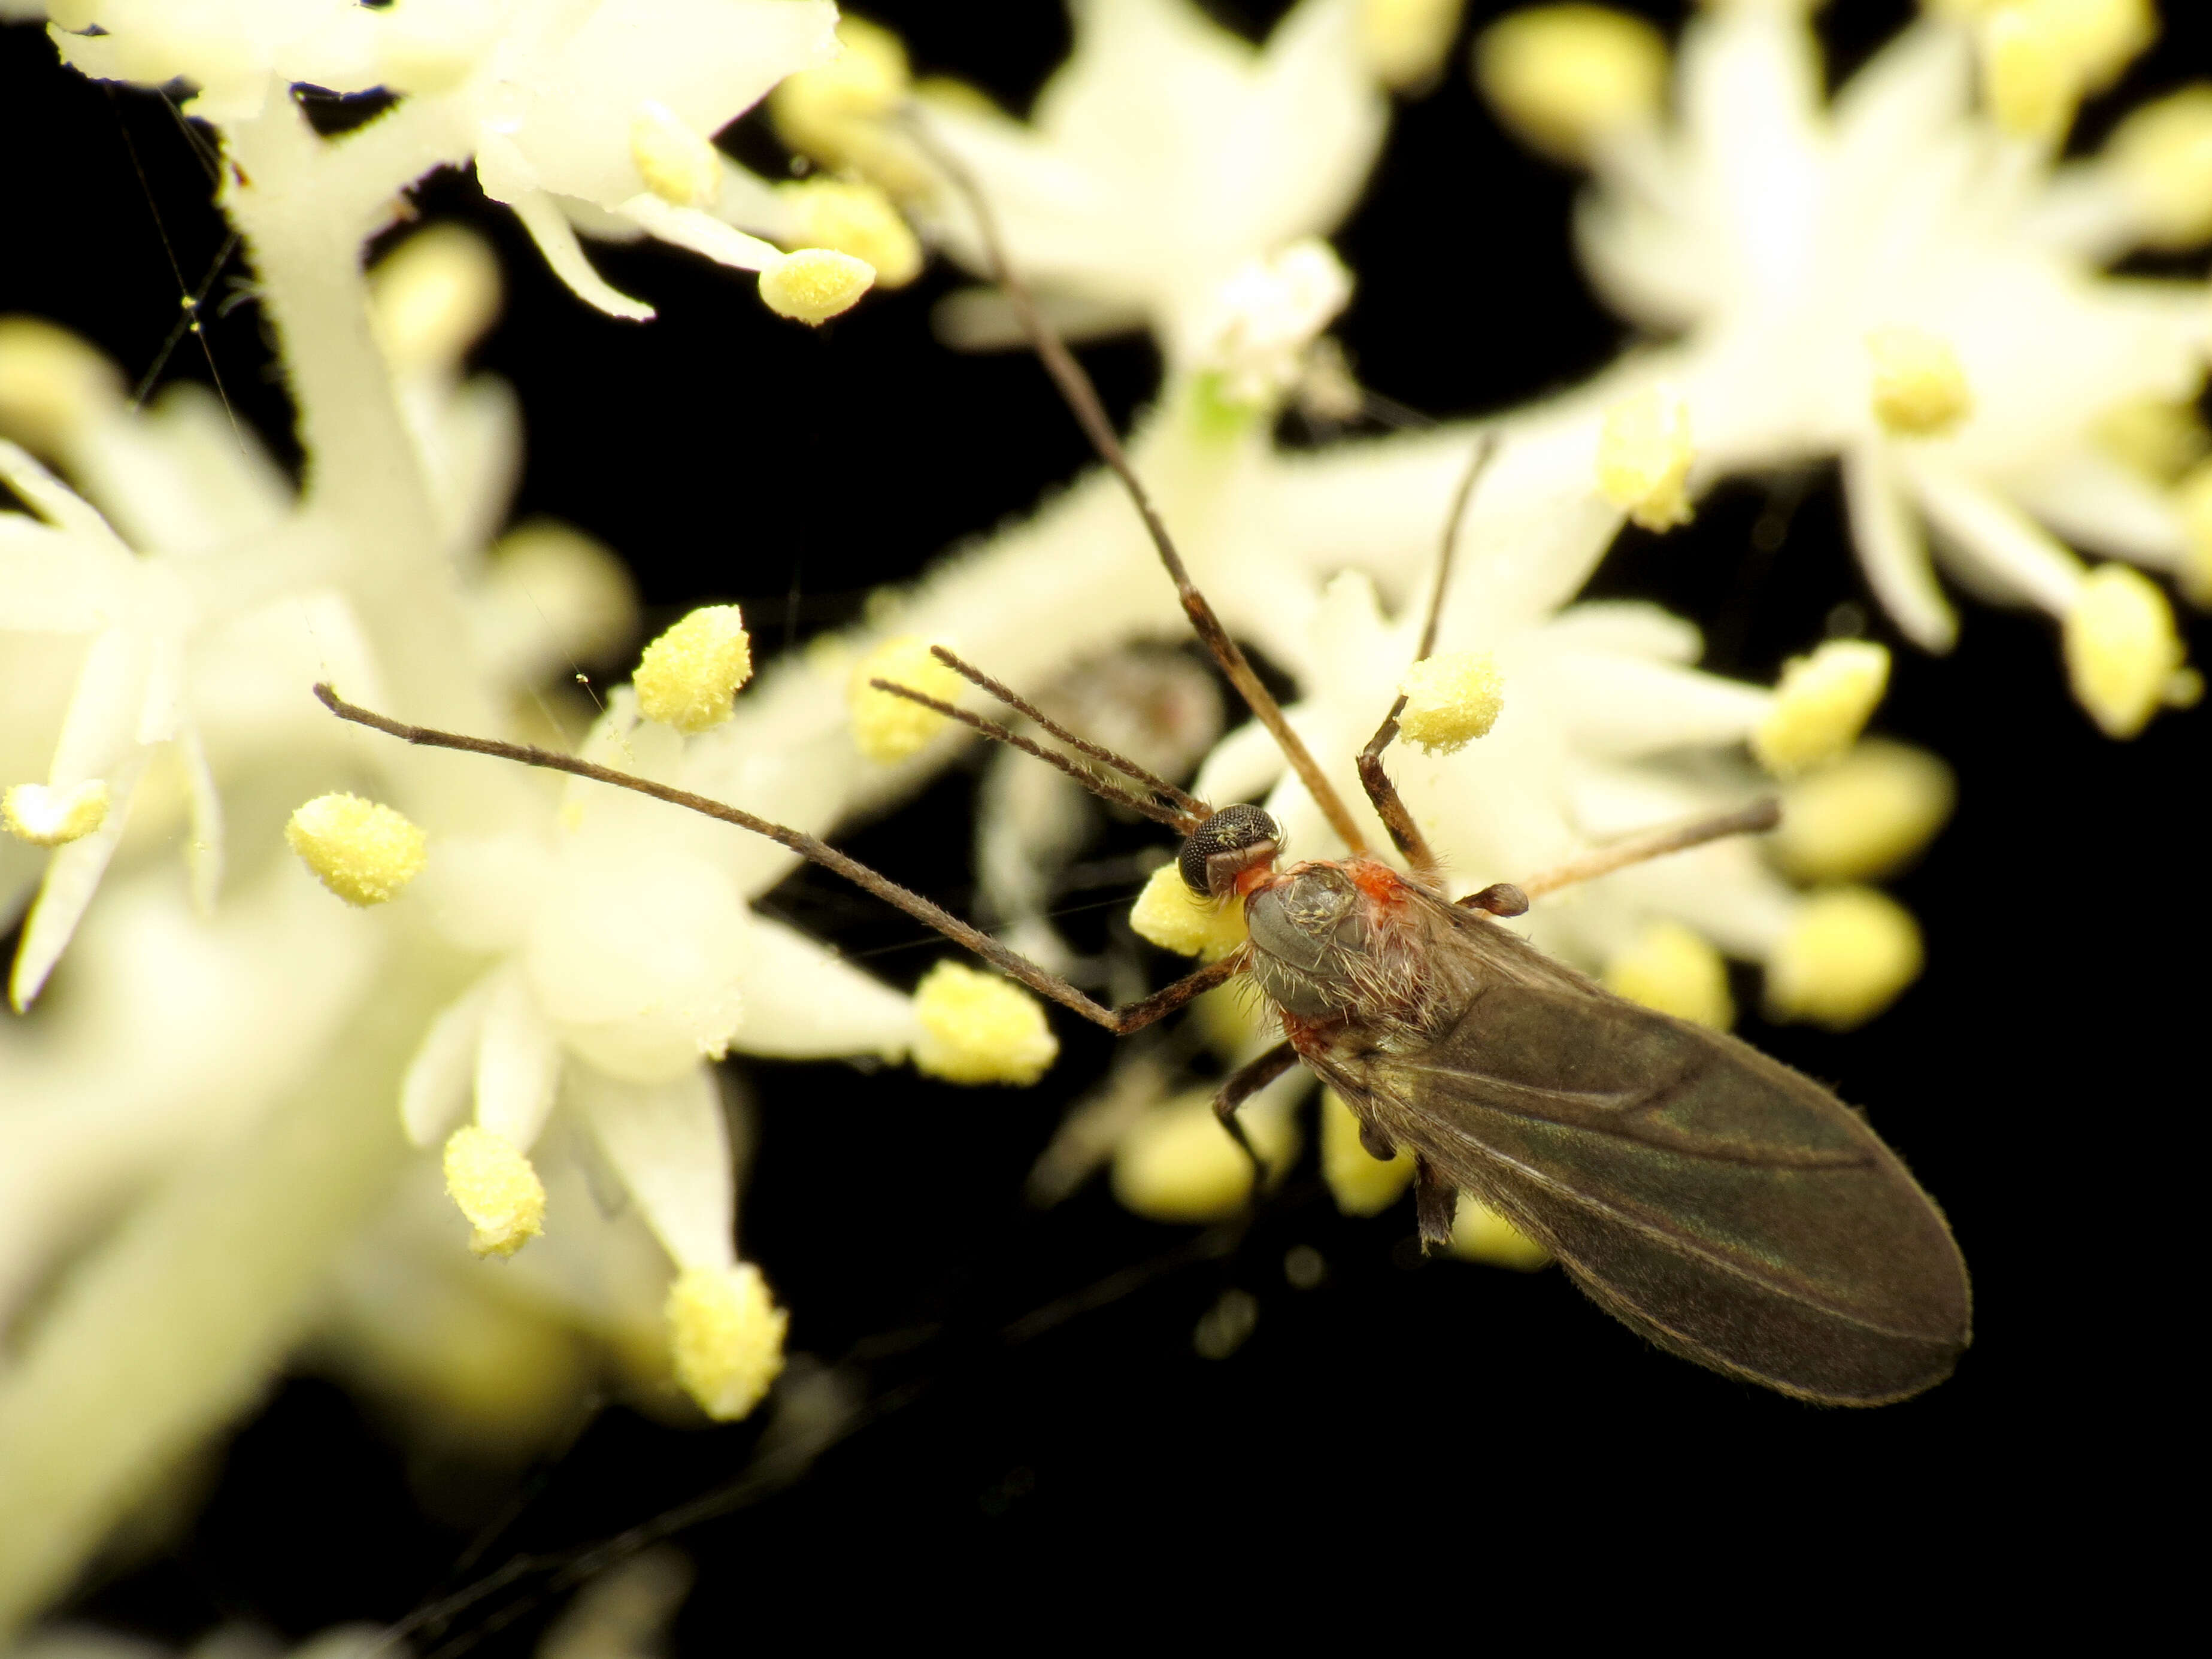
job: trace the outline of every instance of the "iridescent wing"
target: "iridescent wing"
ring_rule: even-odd
[[[1450,935],[1468,954],[1474,994],[1449,1030],[1424,1048],[1367,1056],[1337,1080],[1382,1133],[1541,1242],[1601,1306],[1670,1352],[1805,1399],[1835,1404],[1878,1404],[1912,1395],[1948,1376],[1970,1340],[1970,1297],[1965,1267],[1941,1212],[1861,1116],[1812,1081],[1731,1037],[1630,1004],[1546,958],[1503,928],[1462,913]]]

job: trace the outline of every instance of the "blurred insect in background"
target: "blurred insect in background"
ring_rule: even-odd
[[[1054,769],[1037,767],[1010,747],[996,755],[981,784],[975,848],[979,907],[999,937],[1029,959],[1080,984],[1106,983],[1109,964],[1078,961],[1046,914],[1079,881],[1086,887],[1122,872],[1116,866],[1090,873],[1072,866],[1097,826],[1085,788]],[[1084,730],[1093,742],[1164,777],[1187,776],[1220,737],[1224,718],[1216,682],[1200,664],[1175,649],[1139,644],[1081,661],[1035,699],[1060,727]],[[1129,809],[1109,804],[1109,813],[1128,817]]]
[[[1209,990],[1246,975],[1279,1023],[1283,1040],[1229,1078],[1213,1102],[1222,1125],[1260,1166],[1236,1112],[1255,1092],[1301,1062],[1327,1082],[1358,1117],[1362,1144],[1378,1159],[1410,1153],[1422,1243],[1446,1241],[1460,1192],[1484,1203],[1551,1253],[1598,1304],[1662,1348],[1711,1369],[1820,1404],[1878,1405],[1907,1398],[1948,1377],[1971,1339],[1966,1267],[1941,1212],[1860,1115],[1816,1084],[1731,1036],[1629,1003],[1543,954],[1493,920],[1522,914],[1531,899],[1641,860],[1776,823],[1772,802],[1620,842],[1526,880],[1451,900],[1438,863],[1383,765],[1407,702],[1401,694],[1358,759],[1362,786],[1407,869],[1376,859],[1358,822],[1195,585],[1087,380],[1007,265],[988,204],[955,161],[934,155],[972,209],[994,276],[1073,413],[1141,516],[1198,638],[1280,748],[1349,855],[1291,862],[1276,821],[1255,805],[1211,808],[1140,762],[1086,738],[942,647],[934,655],[1042,734],[1040,738],[898,684],[872,683],[1048,763],[1106,802],[1170,826],[1183,838],[1176,867],[1194,901],[1243,908],[1247,943],[1161,991],[1111,1008],[1018,951],[811,836],[703,797],[551,751],[398,723],[316,689],[338,715],[413,743],[485,754],[638,791],[764,836],[902,908],[1040,994],[1118,1035],[1139,1031]],[[1485,441],[1453,501],[1416,662],[1431,655],[1458,526],[1493,447]]]

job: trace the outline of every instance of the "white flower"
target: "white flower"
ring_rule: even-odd
[[[81,497],[15,445],[0,440],[0,475],[37,514],[0,514],[0,629],[74,649],[73,690],[52,721],[17,720],[0,754],[8,787],[25,782],[33,743],[51,748],[39,765],[50,793],[103,783],[108,805],[100,827],[54,849],[17,956],[10,992],[18,1008],[29,1004],[64,950],[129,823],[138,785],[156,757],[171,754],[182,769],[194,902],[210,908],[222,881],[225,830],[213,754],[236,764],[277,749],[332,749],[339,740],[304,688],[331,678],[368,695],[383,683],[376,647],[349,592],[368,574],[349,562],[346,526],[294,495],[278,468],[206,389],[182,383],[144,410],[128,408],[110,380],[63,368],[104,363],[70,337],[16,328],[0,342],[0,418],[47,445],[86,492]],[[459,379],[458,359],[496,305],[477,307],[473,325],[393,360],[394,382],[446,559],[477,573],[519,466],[519,422],[511,394],[496,380]],[[530,646],[487,653],[490,672],[537,678],[549,649],[556,660],[627,605],[597,583],[590,624],[573,619],[550,565],[574,577],[591,556],[548,556],[542,532],[531,562],[542,593],[516,592],[500,560],[461,601],[488,647],[515,633],[511,613],[526,614]],[[11,705],[34,695],[27,679],[59,669],[36,653],[10,653],[0,680]],[[0,909],[12,915],[19,895],[0,886]],[[388,264],[409,264],[411,241]]]
[[[1485,654],[1503,682],[1503,711],[1487,734],[1450,753],[1395,744],[1384,763],[1459,893],[1527,878],[1621,836],[1738,806],[1763,791],[1746,751],[1776,708],[1777,693],[1698,671],[1698,630],[1652,605],[1617,602],[1569,604],[1619,529],[1621,514],[1593,489],[1601,417],[1587,397],[1512,422],[1470,505],[1443,612],[1438,649]],[[1261,606],[1296,621],[1262,636],[1301,688],[1289,716],[1381,849],[1389,839],[1368,805],[1353,764],[1404,680],[1419,628],[1420,593],[1455,483],[1474,445],[1471,429],[1448,429],[1273,458],[1242,493],[1236,534],[1251,550],[1215,568],[1260,576],[1263,548],[1276,573],[1263,592],[1216,577],[1208,593],[1242,633]],[[1730,955],[1771,964],[1794,936],[1807,901],[1767,867],[1756,842],[1736,838],[1620,871],[1538,902],[1526,927],[1548,951],[1595,971],[1632,951],[1655,921],[1682,922]],[[1337,856],[1334,836],[1262,729],[1254,723],[1230,734],[1201,769],[1195,792],[1217,805],[1261,793],[1299,856]],[[1377,586],[1395,597],[1395,614],[1385,616]],[[1869,994],[1862,1018],[1887,1000]]]
[[[33,1000],[77,927],[125,831],[133,797],[157,748],[175,742],[186,767],[193,822],[189,841],[197,897],[210,905],[220,872],[222,835],[219,801],[198,733],[186,709],[185,644],[197,620],[197,598],[173,566],[136,558],[100,515],[17,447],[0,440],[0,477],[42,515],[0,514],[0,626],[20,632],[82,636],[87,642],[46,773],[49,793],[72,795],[99,785],[106,806],[95,823],[55,844],[19,949],[9,994],[18,1011]]]
[[[1351,276],[1327,244],[1314,237],[1291,244],[1273,258],[1249,261],[1215,287],[1191,332],[1198,345],[1195,367],[1216,378],[1220,395],[1232,404],[1272,409],[1298,382],[1307,349],[1351,300]]]
[[[714,216],[725,167],[710,139],[787,74],[826,60],[835,50],[836,6],[825,0],[410,0],[385,9],[330,0],[93,0],[71,26],[101,27],[99,34],[52,31],[65,58],[87,75],[157,87],[181,76],[200,87],[191,112],[220,123],[248,124],[270,116],[272,90],[300,82],[347,93],[383,86],[409,95],[385,145],[394,176],[349,182],[372,200],[399,191],[434,165],[473,161],[485,193],[514,209],[556,274],[583,300],[613,315],[643,320],[653,308],[608,286],[584,256],[576,231],[625,240],[647,234],[744,270],[773,270],[785,253]],[[377,151],[374,141],[335,147],[361,155]]]
[[[513,1159],[528,1158],[558,1104],[590,1135],[681,1270],[732,1267],[729,1159],[711,1061],[734,1049],[787,1057],[903,1056],[922,1036],[912,1000],[840,962],[834,951],[746,908],[786,867],[744,832],[606,786],[575,781],[563,806],[533,828],[442,839],[419,886],[434,927],[457,947],[495,955],[495,964],[433,1023],[408,1073],[400,1108],[406,1132],[417,1146],[436,1145],[465,1113]],[[638,719],[632,688],[619,687],[585,748],[586,756],[636,775],[696,787],[688,744],[674,730]],[[507,1254],[538,1230],[535,1212],[502,1232],[503,1193],[521,1174],[486,1164],[481,1196],[448,1159],[453,1196],[479,1228],[480,1249]],[[748,802],[772,811],[793,801]]]
[[[455,96],[467,100],[478,177],[487,195],[514,208],[555,270],[583,299],[613,315],[643,319],[652,309],[607,286],[584,258],[572,221],[597,234],[651,234],[742,270],[768,270],[784,257],[779,249],[741,233],[706,210],[720,196],[721,162],[710,138],[787,75],[826,60],[835,49],[836,8],[826,0],[602,0],[584,9],[549,0],[520,0],[488,62]]]
[[[2212,313],[2203,284],[2102,276],[2101,262],[2186,216],[2144,209],[2122,158],[2053,170],[2050,143],[2012,137],[1975,100],[1974,40],[1961,25],[1935,18],[1911,26],[1825,105],[1817,47],[1802,5],[1735,3],[1706,10],[1686,31],[1675,82],[1676,126],[1629,123],[1592,147],[1597,183],[1577,219],[1583,258],[1603,291],[1627,316],[1682,341],[1656,364],[1680,388],[1694,419],[1701,483],[1726,473],[1839,458],[1856,543],[1869,581],[1904,632],[1927,649],[1948,649],[1957,623],[1930,568],[1928,530],[1947,568],[1973,591],[2071,617],[2089,572],[2061,540],[2166,572],[2189,554],[2182,514],[2162,484],[2110,453],[2103,435],[2114,417],[2146,404],[2185,404],[2203,384]],[[2076,690],[2110,731],[2131,732],[2156,707],[2158,688],[2125,708],[2108,705],[2077,671]]]
[[[262,114],[273,90],[303,82],[340,93],[364,91],[382,81],[374,46],[378,14],[348,0],[76,0],[76,3],[53,6],[51,33],[65,60],[88,76],[156,87],[182,77],[198,88],[184,106],[189,114],[216,121],[252,119]]]
[[[1218,287],[1249,264],[1334,228],[1357,198],[1383,137],[1389,112],[1358,52],[1358,7],[1350,0],[1304,0],[1258,49],[1219,29],[1185,0],[1088,0],[1074,7],[1077,36],[1074,52],[1039,95],[1028,125],[939,100],[927,106],[931,131],[971,168],[997,216],[1016,269],[1057,301],[1066,327],[1080,334],[1149,325],[1178,365],[1189,365],[1211,346]],[[980,248],[964,211],[944,197],[931,210],[935,228],[963,264],[981,270]],[[994,307],[969,307],[963,331],[979,341],[1006,342],[1005,322]]]
[[[9,1319],[60,1256],[119,1213],[202,1145],[250,1128],[289,1091],[322,1054],[374,976],[388,937],[335,902],[289,857],[241,875],[213,918],[194,916],[170,871],[156,866],[117,877],[81,928],[71,956],[72,994],[42,1022],[0,1021],[0,1322]]]

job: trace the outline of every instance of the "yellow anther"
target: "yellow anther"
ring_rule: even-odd
[[[2156,40],[2160,27],[2154,0],[2025,0],[2016,9],[2054,41],[2058,54],[2073,68],[2086,92],[2094,94],[2109,88],[2132,62]]]
[[[122,404],[120,379],[111,362],[77,335],[43,319],[23,316],[0,317],[0,435],[13,436],[33,449],[51,454],[94,416]]]
[[[1562,3],[1511,14],[1484,32],[1475,48],[1474,68],[1478,85],[1501,119],[1532,146],[1566,162],[1582,162],[1606,138],[1655,118],[1661,106],[1669,62],[1664,37],[1648,21],[1606,7]]]
[[[1724,959],[1711,944],[1688,927],[1673,920],[1656,920],[1647,924],[1634,943],[1607,962],[1603,976],[1606,986],[1618,995],[1662,1012],[1723,1030],[1732,1026],[1735,1014]]]
[[[718,149],[660,101],[649,100],[640,106],[631,123],[630,141],[632,159],[648,191],[662,200],[680,208],[703,208],[714,203],[720,189],[722,161]]]
[[[851,255],[873,267],[877,285],[893,289],[910,283],[922,270],[923,255],[919,240],[884,190],[866,181],[818,178],[781,185],[779,192],[795,211],[799,239],[810,245]]]
[[[1785,778],[1835,758],[1855,742],[1886,690],[1890,665],[1888,649],[1876,642],[1836,639],[1824,643],[1808,656],[1790,659],[1785,665],[1772,702],[1748,739],[1753,757],[1771,774]]]
[[[455,1131],[447,1142],[442,1159],[447,1192],[472,1229],[470,1248],[478,1256],[509,1256],[543,1231],[546,1199],[543,1184],[526,1155],[503,1137],[471,1123]]]
[[[2071,685],[2076,697],[2108,737],[2127,739],[2140,732],[2162,702],[2170,680],[2184,665],[2184,652],[2166,596],[2154,583],[2132,567],[2107,563],[2086,577],[2063,622],[2063,644]]]
[[[1177,865],[1171,861],[1155,870],[1131,909],[1130,925],[1141,938],[1168,951],[1213,962],[1243,945],[1247,937],[1242,900],[1232,897],[1214,904],[1194,895],[1182,878]]]
[[[1456,36],[1465,0],[1361,0],[1358,21],[1360,50],[1370,70],[1384,85],[1397,89],[1417,89],[1430,83],[1437,75]]]
[[[422,870],[426,860],[426,839],[422,830],[396,810],[348,793],[332,793],[313,799],[295,811],[285,827],[287,842],[327,889],[350,904],[365,908],[391,900]]]
[[[1839,1030],[1859,1025],[1883,1010],[1919,975],[1924,959],[1919,930],[1912,915],[1886,895],[1870,888],[1849,886],[1826,890],[1807,899],[1796,919],[1765,964],[1765,1007],[1771,1018],[1808,1022]]]
[[[1333,1089],[1323,1087],[1321,1095],[1321,1161],[1324,1178],[1340,1212],[1364,1217],[1379,1213],[1397,1200],[1414,1177],[1414,1158],[1401,1149],[1387,1160],[1375,1158],[1361,1142],[1359,1118]]]
[[[703,606],[691,611],[646,647],[633,681],[642,714],[688,734],[705,732],[730,717],[733,694],[749,680],[753,671],[750,641],[738,605]]]
[[[742,1419],[757,1406],[782,1370],[788,1315],[777,1306],[757,1267],[743,1262],[726,1267],[694,1267],[679,1273],[671,1287],[665,1307],[675,1378],[709,1418],[720,1422]]]
[[[2115,131],[2104,153],[2118,184],[2132,203],[2144,240],[2155,247],[2173,250],[2191,248],[2212,238],[2212,82],[2198,82],[2133,111]]]
[[[871,682],[878,678],[902,685],[947,702],[957,697],[966,681],[929,653],[932,641],[915,636],[901,636],[886,641],[867,654],[851,673],[847,700],[855,742],[866,757],[886,763],[902,760],[920,751],[947,727],[946,717],[908,700],[874,690]]]
[[[1249,1199],[1252,1183],[1252,1164],[1224,1130],[1211,1108],[1212,1091],[1194,1091],[1152,1109],[1126,1133],[1115,1152],[1110,1182],[1116,1199],[1133,1212],[1161,1222],[1189,1223],[1220,1219],[1237,1213]],[[1240,1122],[1268,1169],[1270,1182],[1279,1177],[1296,1158],[1298,1136],[1287,1113],[1254,1104],[1240,1114]]]
[[[2182,559],[2177,574],[2181,590],[2191,603],[2200,607],[2212,607],[2212,459],[2196,465],[2177,483],[2174,499],[2185,536]]]
[[[1791,783],[1784,793],[1781,823],[1766,844],[1784,872],[1803,882],[1820,883],[1876,879],[1898,871],[1918,854],[1948,821],[1956,796],[1951,769],[1938,757],[1907,745],[1876,740],[1860,744],[1832,765]]]
[[[912,89],[915,100],[934,109],[981,118],[1009,119],[1006,112],[989,94],[972,82],[954,76],[939,75],[925,76],[915,82]]]
[[[1870,401],[1876,417],[1891,432],[1909,435],[1931,435],[1951,428],[1972,412],[1973,400],[1964,371],[1952,347],[1940,337],[1906,325],[1877,327],[1865,337],[1871,363]]]
[[[13,786],[0,800],[0,822],[15,837],[40,847],[58,847],[94,833],[105,823],[110,805],[110,793],[105,781],[94,778],[60,790],[31,783]]]
[[[917,1070],[953,1083],[1027,1085],[1036,1082],[1055,1060],[1059,1048],[1039,1002],[1024,989],[1006,979],[947,959],[934,965],[915,990],[915,1008],[921,1031],[912,1056]]]
[[[791,253],[763,268],[757,282],[763,301],[777,314],[815,326],[848,310],[862,297],[875,281],[876,272],[867,262],[847,253],[826,248],[804,248]]]
[[[1454,752],[1472,740],[1488,735],[1504,710],[1504,679],[1493,656],[1486,652],[1439,653],[1411,665],[1398,686],[1408,701],[1400,717],[1400,736],[1431,752]]]
[[[1498,1212],[1462,1192],[1458,1200],[1449,1248],[1459,1258],[1522,1272],[1533,1272],[1548,1265],[1552,1258],[1543,1247],[1524,1235]]]
[[[450,369],[496,319],[501,300],[501,275],[495,254],[482,236],[458,224],[437,224],[411,235],[379,263],[369,276],[372,325],[388,362],[399,374]]]
[[[2068,55],[2064,40],[2029,6],[2015,6],[1992,12],[1983,21],[1978,32],[1984,97],[1993,118],[2002,130],[2017,138],[2051,143],[2063,136],[2070,125],[2085,86],[2081,70]]]
[[[1597,481],[1602,495],[1644,528],[1661,532],[1688,521],[1693,516],[1686,486],[1695,454],[1687,404],[1670,390],[1652,386],[1618,401],[1606,410],[1596,458]]]
[[[889,30],[848,13],[841,17],[836,31],[843,50],[829,64],[790,76],[779,83],[769,99],[769,115],[778,136],[786,145],[833,170],[866,169],[885,146],[884,125],[906,98],[911,77],[906,52],[898,37]]]
[[[2098,419],[2093,428],[2097,443],[2107,454],[2160,484],[2174,484],[2212,452],[2212,428],[2207,428],[2192,399],[2186,401],[2160,398],[2142,398],[2117,405]]]

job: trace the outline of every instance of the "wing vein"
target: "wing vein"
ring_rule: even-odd
[[[1537,1169],[1455,1132],[1479,1163],[1486,1160],[1514,1170],[1536,1185],[1554,1193],[1590,1213],[1600,1215],[1684,1255],[1694,1257],[1726,1273],[1784,1298],[1872,1333],[1918,1341],[1929,1340],[1925,1334],[1881,1323],[1788,1284],[1759,1274],[1739,1262],[1701,1247],[1683,1235],[1618,1208],[1560,1182]],[[1558,1251],[1561,1260],[1577,1267],[1571,1252]],[[1650,1319],[1639,1307],[1638,1317]]]

